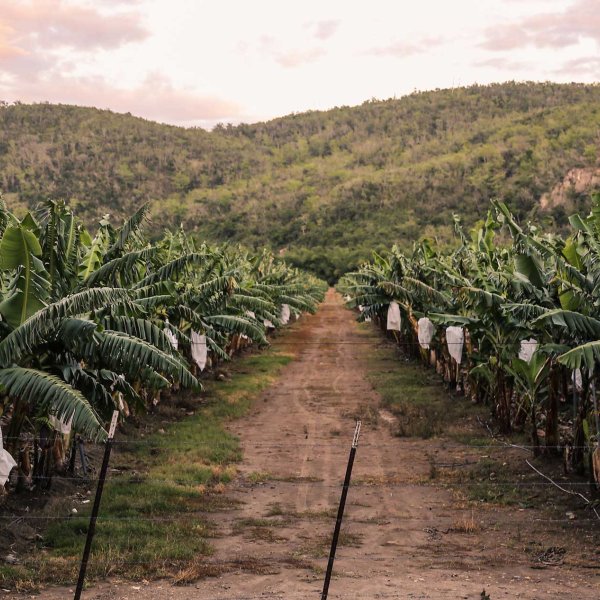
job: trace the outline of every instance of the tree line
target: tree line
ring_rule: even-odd
[[[266,245],[277,251],[289,252],[295,265],[308,266],[331,282],[369,256],[370,249],[384,249],[391,240],[406,250],[419,235],[436,236],[443,244],[452,242],[451,213],[459,211],[468,226],[485,216],[491,197],[504,201],[520,219],[539,212],[539,201],[574,168],[597,169],[600,122],[600,85],[512,83],[415,93],[400,99],[366,102],[359,106],[295,114],[264,123],[217,127],[212,131],[174,127],[95,109],[58,105],[6,105],[0,108],[0,186],[10,207],[21,214],[49,196],[68,199],[89,226],[108,211],[123,218],[142,202],[151,202],[154,220],[174,228],[181,224],[210,242],[235,241],[257,250]],[[538,214],[545,226],[566,232],[568,212],[589,209],[589,190],[572,190],[565,203]]]

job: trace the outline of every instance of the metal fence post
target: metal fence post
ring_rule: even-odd
[[[356,426],[349,457],[346,473],[339,505],[336,523],[332,540],[327,569],[325,577],[321,600],[326,600],[328,595],[329,588],[338,541],[342,521],[345,507],[346,499],[350,482],[354,460],[361,428],[361,421],[357,420]]]
[[[94,536],[96,523],[97,519],[105,480],[108,467],[113,440],[118,417],[120,411],[114,410],[106,442],[103,460],[101,468],[93,507],[88,528],[86,541],[83,553],[74,600],[80,600],[81,595],[83,588],[92,541]]]

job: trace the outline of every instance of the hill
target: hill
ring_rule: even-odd
[[[536,83],[508,83],[411,94],[400,99],[366,102],[359,106],[296,114],[263,123],[215,128],[212,132],[174,127],[97,109],[45,104],[0,106],[0,187],[12,208],[30,206],[47,197],[67,199],[89,221],[109,212],[120,217],[144,201],[152,201],[155,227],[180,223],[208,240],[230,240],[250,245],[269,245],[286,253],[291,260],[332,279],[372,250],[396,242],[405,247],[420,235],[438,236],[443,242],[452,239],[452,213],[457,211],[470,223],[484,215],[490,198],[500,198],[522,218],[543,207],[549,226],[562,227],[570,209],[585,210],[590,191],[599,187],[600,133],[600,85]],[[577,185],[568,183],[576,172]]]

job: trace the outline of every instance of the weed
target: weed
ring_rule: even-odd
[[[464,399],[451,397],[444,390],[437,375],[418,364],[404,361],[398,361],[397,352],[393,346],[386,344],[374,351],[367,359],[370,381],[382,398],[382,403],[397,419],[396,434],[401,437],[419,437],[426,439],[446,433],[452,434],[461,432],[461,428],[466,420],[484,408],[475,407]]]
[[[276,516],[281,516],[285,514],[283,507],[278,503],[272,503],[268,505],[268,509],[265,516],[269,517]]]
[[[269,473],[265,472],[251,472],[245,477],[249,482],[253,484],[262,483],[272,480],[273,476]]]
[[[472,534],[480,530],[479,524],[475,522],[473,511],[471,511],[470,517],[463,517],[455,522],[448,530],[449,532],[469,534]]]
[[[288,525],[288,521],[284,519],[278,519],[278,520],[263,518],[265,519],[251,518],[243,518],[235,521],[233,528],[234,531],[239,532],[246,528],[258,528],[281,527]]]
[[[323,558],[328,556],[330,550],[332,537],[328,535],[316,538],[300,549],[300,554],[310,556],[313,558]],[[362,535],[342,530],[339,535],[338,542],[338,546],[343,547],[348,547],[359,548],[362,544]]]
[[[435,459],[432,455],[428,453],[427,457],[429,464],[429,479],[432,480],[436,479],[438,474],[437,468],[436,466]]]

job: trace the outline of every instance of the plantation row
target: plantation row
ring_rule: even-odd
[[[394,248],[344,277],[339,286],[351,307],[361,308],[361,320],[372,319],[391,332],[407,352],[434,366],[447,382],[477,402],[489,404],[502,431],[528,428],[536,455],[544,445],[547,452],[557,452],[568,445],[571,464],[581,473],[586,472],[600,482],[600,431],[596,386],[600,356],[600,195],[593,197],[594,207],[588,218],[575,214],[570,219],[571,233],[565,238],[542,231],[534,225],[520,226],[504,204],[495,202],[485,221],[467,236],[455,217],[455,227],[461,246],[451,251],[439,249],[431,239],[417,242],[409,256]]]
[[[116,408],[124,418],[132,411],[141,411],[160,400],[161,391],[180,388],[199,389],[198,372],[227,358],[249,343],[267,344],[266,334],[306,311],[313,311],[324,292],[323,282],[289,267],[267,251],[254,255],[238,248],[199,246],[181,230],[167,233],[159,240],[150,240],[142,234],[148,210],[145,205],[119,228],[114,228],[105,217],[92,234],[64,203],[48,201],[39,210],[19,220],[0,204],[0,412],[5,435],[0,457],[0,487],[19,460],[19,478],[28,483],[45,480],[64,458],[63,436],[72,430],[97,441],[106,437],[104,425]]]

